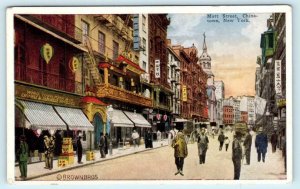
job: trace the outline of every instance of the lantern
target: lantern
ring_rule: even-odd
[[[79,66],[79,62],[80,63],[77,57],[73,56],[75,57],[72,57],[69,61],[69,66],[70,70],[74,73],[78,70]]]
[[[54,53],[54,49],[53,48],[50,44],[46,43],[47,44],[44,44],[40,50],[41,55],[44,60],[45,60],[47,64],[49,63]]]

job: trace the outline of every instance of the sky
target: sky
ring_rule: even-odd
[[[245,95],[255,95],[255,71],[257,66],[256,62],[257,56],[261,55],[260,42],[261,33],[267,30],[267,20],[270,16],[270,14],[255,13],[246,21],[247,16],[243,14],[215,14],[211,15],[205,14],[169,14],[171,22],[168,28],[168,37],[174,46],[179,44],[185,47],[191,47],[194,43],[198,50],[198,56],[202,55],[203,39],[203,33],[205,32],[206,37],[207,51],[212,60],[211,63],[212,70],[216,81],[222,80],[225,85],[225,97]],[[231,20],[232,22],[224,22],[224,16]]]

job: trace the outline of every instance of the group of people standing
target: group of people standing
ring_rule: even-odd
[[[246,161],[245,165],[250,165],[250,161],[252,141],[252,136],[249,129],[243,138],[243,133],[236,131],[232,143],[232,159],[234,167],[234,179],[237,180],[240,178],[241,164],[245,156]],[[175,175],[179,174],[184,175],[183,172],[184,159],[186,158],[188,154],[187,143],[183,134],[182,131],[179,131],[173,140],[171,145],[174,149],[174,153],[176,168],[177,166],[177,171]],[[263,131],[262,127],[260,127],[257,132],[255,140],[255,146],[257,153],[257,161],[260,162],[260,161],[265,162],[266,152],[267,154],[268,140],[267,135]],[[205,164],[206,154],[208,148],[209,140],[206,134],[206,129],[203,127],[197,135],[197,143],[199,159],[199,164]],[[219,151],[221,151],[225,143],[225,149],[227,152],[230,142],[229,138],[221,131],[218,137],[219,144]],[[272,151],[275,152],[276,150],[277,137],[274,133],[271,138],[272,147]]]

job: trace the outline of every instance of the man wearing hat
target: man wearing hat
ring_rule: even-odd
[[[208,138],[205,134],[205,128],[203,128],[205,127],[201,128],[201,131],[199,136],[198,137],[197,142],[198,146],[199,162],[201,164],[205,164],[206,154],[208,148],[208,144],[209,142]]]
[[[21,135],[19,139],[20,140],[20,144],[19,148],[17,152],[19,156],[19,167],[21,174],[20,178],[25,179],[27,176],[27,168],[28,156],[29,150],[27,142],[26,144],[26,139],[25,135]]]
[[[234,180],[239,180],[240,176],[241,166],[242,154],[242,150],[241,141],[242,133],[238,131],[235,134],[234,141],[233,139],[232,146],[232,159],[234,167]]]
[[[258,131],[258,134],[256,135],[255,146],[257,150],[258,156],[258,161],[259,163],[262,157],[262,161],[265,162],[265,156],[267,152],[268,142],[267,135],[263,132],[263,128],[261,126]]]

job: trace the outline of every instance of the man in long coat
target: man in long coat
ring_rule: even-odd
[[[249,165],[250,165],[250,159],[251,151],[252,141],[252,137],[249,131],[248,129],[248,131],[245,138],[243,145],[244,145],[246,160],[246,164]]]
[[[201,131],[200,135],[198,137],[197,142],[198,146],[199,162],[201,164],[205,164],[206,154],[208,148],[208,144],[209,142],[208,138],[205,134],[205,128],[202,128]]]
[[[18,155],[19,159],[19,167],[21,174],[20,178],[25,179],[27,176],[27,165],[29,153],[29,148],[27,143],[26,142],[26,137],[23,135],[21,135],[20,138],[20,144],[19,148],[17,152],[19,156]]]
[[[222,130],[219,136],[218,135],[218,140],[220,144],[219,147],[219,151],[221,151],[224,143],[225,137],[223,133],[223,132]]]
[[[172,142],[172,146],[174,149],[175,165],[176,163],[177,169],[177,173],[176,171],[175,175],[180,174],[183,176],[184,175],[183,172],[184,158],[186,158],[188,154],[187,145],[185,140],[184,135],[182,132],[178,132],[175,138]]]
[[[277,136],[276,132],[275,130],[271,136],[272,151],[272,153],[275,153],[276,152],[276,148],[278,141],[278,134]]]
[[[234,167],[234,180],[239,180],[240,176],[241,166],[242,154],[242,150],[241,141],[242,133],[238,131],[235,134],[234,141],[233,139],[232,146],[232,159]]]
[[[258,162],[260,162],[261,158],[264,163],[265,161],[265,156],[267,152],[268,142],[267,136],[263,131],[262,127],[260,127],[258,131],[258,133],[260,134],[256,135],[255,146],[257,150],[258,156]]]
[[[106,148],[105,138],[102,132],[100,135],[100,138],[99,145],[101,158],[105,158],[106,156],[105,150]]]
[[[83,150],[81,140],[81,136],[78,136],[77,143],[77,151],[78,163],[81,164],[82,164],[81,159],[82,161],[82,154]]]

